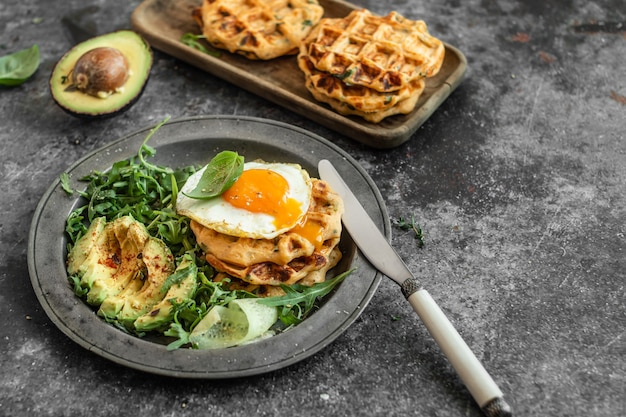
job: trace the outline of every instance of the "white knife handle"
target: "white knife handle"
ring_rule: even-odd
[[[503,394],[496,384],[487,372],[433,299],[427,291],[421,288],[407,295],[407,299],[445,355],[448,359],[471,394],[484,413],[489,416],[512,416],[509,405],[503,399]]]

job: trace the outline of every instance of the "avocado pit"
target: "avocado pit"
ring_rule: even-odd
[[[80,57],[76,63],[71,75],[72,81],[72,85],[82,92],[100,98],[105,98],[116,92],[120,92],[129,77],[129,64],[125,56],[117,49],[110,47],[97,47],[87,52]]]

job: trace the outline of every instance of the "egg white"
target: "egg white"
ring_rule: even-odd
[[[299,202],[301,214],[292,223],[278,229],[274,223],[274,217],[268,214],[252,212],[233,206],[220,196],[207,200],[200,200],[187,197],[184,193],[189,193],[195,188],[204,172],[204,168],[190,176],[178,195],[176,204],[178,213],[198,222],[205,227],[212,229],[220,233],[238,237],[247,237],[257,239],[271,239],[289,230],[298,224],[309,208],[311,196],[311,180],[309,174],[297,164],[250,162],[246,162],[243,170],[256,169],[268,169],[281,175],[289,184],[288,198],[292,198]]]

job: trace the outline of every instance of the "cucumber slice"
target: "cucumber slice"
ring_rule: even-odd
[[[260,304],[253,298],[237,299],[230,302],[227,307],[223,306],[214,306],[205,317],[201,320],[190,334],[189,339],[193,346],[199,349],[214,349],[230,347],[246,343],[263,336],[278,319],[277,308]]]

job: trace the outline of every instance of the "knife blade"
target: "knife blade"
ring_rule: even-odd
[[[330,161],[322,159],[318,165],[318,171],[321,179],[327,182],[343,199],[345,209],[342,218],[344,226],[361,252],[375,268],[399,285],[402,292],[429,332],[451,364],[484,414],[490,417],[512,416],[510,407],[503,398],[503,393],[427,291],[423,287],[420,281],[416,278],[367,213]]]

